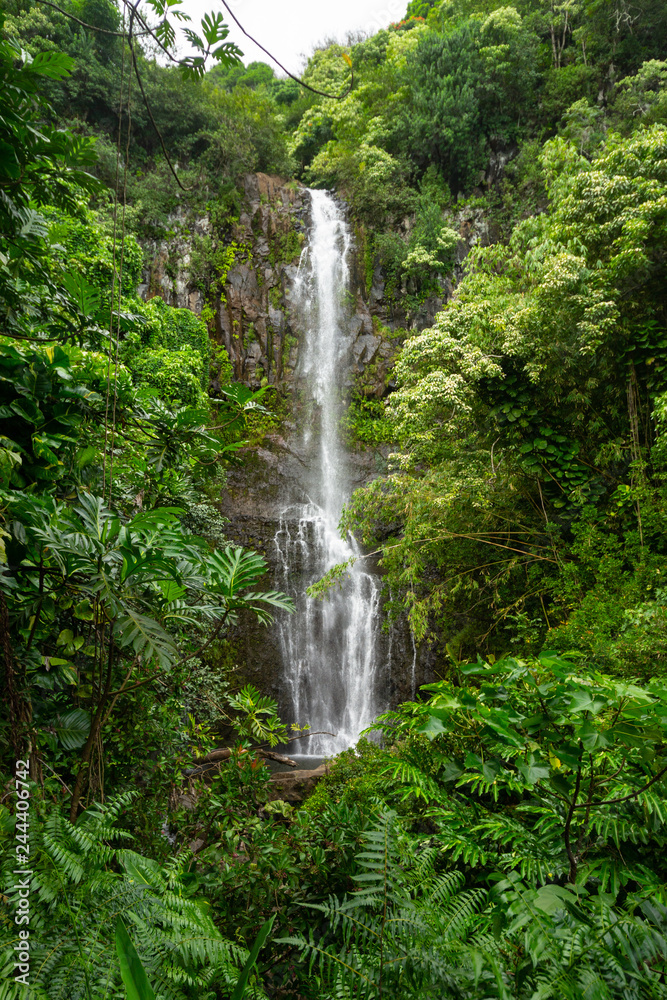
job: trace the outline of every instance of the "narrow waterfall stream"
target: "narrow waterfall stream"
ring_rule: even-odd
[[[357,562],[342,587],[335,587],[323,600],[307,598],[305,588],[322,577],[329,568],[361,554],[353,538],[342,539],[337,529],[342,509],[352,490],[345,450],[340,439],[340,421],[350,335],[346,328],[351,235],[342,211],[328,192],[311,190],[312,220],[309,241],[301,257],[294,295],[305,325],[299,376],[310,403],[302,408],[314,416],[300,430],[302,440],[314,457],[309,469],[304,468],[304,503],[289,506],[283,511],[275,540],[280,588],[294,596],[297,611],[282,624],[280,639],[284,680],[291,703],[293,721],[315,732],[325,730],[337,735],[306,738],[299,745],[300,752],[315,755],[330,755],[350,746],[382,707],[378,698],[380,594],[378,580]]]

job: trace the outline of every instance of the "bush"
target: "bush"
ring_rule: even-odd
[[[135,360],[143,344],[154,351],[164,349],[169,353],[179,353],[186,352],[189,358],[189,368],[197,377],[202,391],[208,388],[210,343],[206,326],[200,317],[189,310],[169,306],[161,297],[157,296],[144,303],[136,299],[130,304],[134,313],[145,318],[146,322],[137,328],[138,332],[127,337],[122,346],[123,359],[133,371],[138,373],[137,364],[145,366],[145,362]],[[141,356],[145,357],[143,350]]]
[[[135,356],[131,365],[136,384],[150,386],[156,389],[160,396],[167,401],[176,401],[193,406],[199,406],[204,403],[205,395],[201,387],[202,377],[202,365],[200,359],[193,356],[191,351],[186,347],[174,351],[162,347],[154,349],[145,349]]]

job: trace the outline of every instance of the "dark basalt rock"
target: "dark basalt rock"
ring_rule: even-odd
[[[323,763],[319,767],[309,770],[284,771],[276,772],[271,776],[269,783],[269,800],[281,800],[294,805],[302,803],[307,797],[313,793],[318,782],[328,771],[327,763]]]
[[[309,223],[310,201],[307,191],[297,183],[259,173],[245,176],[243,207],[230,238],[251,250],[240,254],[229,271],[214,312],[215,337],[226,349],[233,364],[235,378],[256,389],[264,379],[291,396],[294,406],[299,406],[300,323],[293,288]],[[297,413],[293,421],[285,421],[281,429],[266,436],[257,447],[245,449],[238,456],[241,462],[230,467],[219,510],[229,519],[229,540],[260,552],[270,568],[262,584],[267,590],[275,587],[277,551],[274,540],[285,507],[308,502],[307,483],[317,444],[315,433],[309,442],[294,433],[301,416]],[[363,386],[364,393],[382,398],[391,388],[390,372],[400,343],[385,334],[408,325],[420,329],[431,324],[442,303],[451,293],[452,283],[444,282],[442,296],[426,300],[417,316],[410,318],[384,299],[385,286],[381,270],[376,267],[369,295],[365,289],[365,271],[357,254],[350,260],[351,286],[348,326],[351,336],[347,362],[347,386]],[[188,284],[195,237],[219,237],[209,217],[188,217],[183,211],[174,221],[179,235],[148,247],[150,261],[140,291],[146,299],[158,293],[170,303],[200,313],[206,301],[202,292]],[[252,683],[286,709],[282,686],[279,624],[266,628],[250,616],[242,616],[229,635],[229,650],[240,682]],[[382,639],[388,707],[413,696],[420,685],[433,679],[431,658],[427,650],[414,650],[406,619],[399,620]],[[385,471],[388,448],[358,448],[347,455],[354,489],[364,485]],[[474,241],[484,240],[483,221],[463,210],[448,223],[460,229],[462,255]]]
[[[221,512],[229,518],[228,533],[232,542],[256,549],[267,561],[270,570],[262,584],[269,590],[276,586],[278,552],[274,540],[279,527],[281,514],[288,505],[306,503],[304,465],[307,472],[316,442],[311,440],[310,451],[277,435],[272,435],[267,448],[249,449],[242,454],[242,463],[230,469],[227,484],[221,499]],[[286,723],[303,723],[308,720],[289,718],[289,706],[282,684],[282,661],[279,618],[272,626],[261,626],[252,615],[243,615],[229,633],[239,682],[250,683],[277,700]],[[432,657],[427,648],[415,650],[407,621],[403,616],[382,639],[382,655],[385,666],[387,708],[414,697],[420,685],[434,680]],[[370,449],[353,452],[349,457],[354,487],[362,486],[378,475],[378,453]]]

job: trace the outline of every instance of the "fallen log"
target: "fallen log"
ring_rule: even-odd
[[[222,748],[211,751],[203,757],[195,759],[193,763],[196,768],[203,767],[227,760],[231,757],[233,751],[229,748]],[[250,752],[256,752],[261,756],[296,768],[298,766],[296,762],[287,757],[278,754],[263,747],[253,748]],[[297,736],[292,737],[287,741],[288,743],[307,738],[311,736],[324,735],[336,736],[337,735],[326,731],[318,732],[305,732]],[[241,753],[248,752],[242,749]]]
[[[203,757],[197,759],[193,762],[194,766],[183,771],[185,777],[191,777],[197,774],[205,773],[211,770],[216,766],[230,759],[233,751],[229,748],[222,748],[212,751]],[[258,748],[255,750],[241,750],[240,753],[253,752],[262,758],[275,761],[279,763],[287,765],[293,768],[298,768],[297,762],[287,757],[263,748]]]
[[[232,752],[230,748],[223,748],[212,751],[203,757],[195,759],[193,763],[198,766],[230,759]]]
[[[276,753],[272,751],[264,750],[259,750],[260,756],[261,756],[267,759],[273,760],[279,763],[286,764],[294,768],[298,767],[297,762],[288,757]]]

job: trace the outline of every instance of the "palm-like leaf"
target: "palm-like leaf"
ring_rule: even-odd
[[[49,723],[43,723],[45,729],[53,731],[61,745],[67,750],[72,750],[81,747],[85,742],[90,729],[90,714],[82,709],[74,709],[64,714],[58,716]]]
[[[234,598],[244,589],[251,587],[261,578],[267,570],[267,565],[264,559],[256,553],[241,548],[228,546],[222,551],[218,551],[209,556],[208,563],[212,580],[216,591],[228,598]]]
[[[114,638],[120,648],[131,648],[136,655],[140,655],[145,659],[155,659],[161,666],[168,666],[177,656],[178,651],[174,640],[154,618],[141,614],[132,608],[126,607],[124,611],[119,614],[115,622],[113,630]]]

